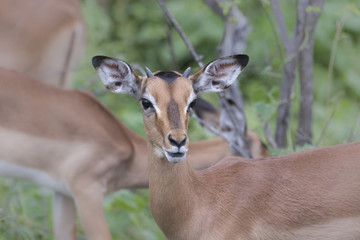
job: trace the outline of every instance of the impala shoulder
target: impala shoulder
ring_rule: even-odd
[[[220,176],[227,177],[233,177],[237,178],[237,176],[241,176],[245,174],[247,174],[251,175],[251,172],[255,171],[259,171],[260,168],[257,166],[256,161],[252,161],[248,159],[244,158],[229,156],[221,160],[213,166],[207,169],[201,170],[205,176],[209,173],[210,177],[213,174]]]
[[[217,163],[216,165],[223,165],[228,167],[233,166],[243,167],[253,165],[254,161],[250,159],[234,156],[227,156]]]

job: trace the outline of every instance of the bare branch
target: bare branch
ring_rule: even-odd
[[[218,55],[220,57],[241,53],[246,49],[246,40],[251,29],[247,19],[237,7],[236,5],[226,0],[204,0],[215,13],[225,20],[225,27],[222,40],[217,49]],[[242,95],[238,88],[238,83],[236,82],[230,86],[230,88],[221,93],[218,94],[219,105],[221,110],[220,127],[225,135],[227,140],[233,145],[244,150],[243,156],[246,157],[250,156],[248,144],[245,137],[246,131],[246,120],[244,115]],[[225,3],[232,4],[229,9],[228,13],[225,15],[222,8],[220,7],[220,3]]]
[[[327,109],[330,100],[332,85],[333,73],[335,62],[335,58],[337,50],[337,48],[340,38],[344,24],[344,20],[342,16],[342,18],[336,22],[336,31],[334,39],[332,45],[329,63],[328,70],[327,88],[326,107]]]
[[[224,21],[228,19],[227,18],[224,14],[223,9],[219,6],[219,2],[216,0],[204,0],[204,1],[215,13],[221,17]]]
[[[264,126],[264,130],[265,136],[269,145],[273,148],[278,148],[278,147],[275,141],[272,136],[270,129],[269,124],[267,121]]]
[[[308,6],[301,6],[302,10],[305,14],[303,21],[303,26],[299,28],[301,32],[297,36],[298,51],[300,51],[299,55],[299,59],[300,93],[301,91],[298,129],[296,135],[296,145],[312,144],[312,134],[311,130],[312,120],[313,91],[313,63],[314,41],[314,34],[315,28],[318,18],[320,15],[320,11],[307,11],[306,9],[309,7],[322,9],[323,3],[324,5],[324,0],[317,0],[315,1],[310,1]],[[298,16],[301,15],[304,13],[299,13]],[[300,26],[301,24],[297,25]]]
[[[222,40],[217,49],[219,57],[222,57],[240,53],[246,49],[246,40],[251,30],[251,28],[246,17],[242,13],[235,4],[230,1],[226,0],[204,0],[205,3],[218,15],[225,21],[225,26]],[[220,6],[221,3],[231,4],[225,16],[223,9]]]
[[[319,139],[316,144],[316,146],[319,146],[322,142],[325,135],[327,129],[330,123],[333,118],[338,107],[343,94],[341,91],[338,96],[335,96],[335,98],[340,98],[338,99],[337,99],[336,103],[331,114],[328,119],[327,119],[323,128],[320,135]]]
[[[168,38],[169,50],[171,58],[172,66],[173,69],[177,69],[177,64],[175,52],[173,40],[172,36],[172,32],[171,23],[168,21],[166,21],[167,25],[167,32]]]
[[[291,48],[291,44],[292,45],[288,36],[284,21],[283,17],[279,4],[277,0],[270,0],[271,5],[273,13],[275,20],[279,33],[281,39],[285,50],[287,52],[289,52]]]
[[[265,15],[269,22],[275,39],[276,45],[278,49],[281,59],[284,59],[283,52],[283,48],[282,50],[281,45],[278,37],[277,32],[274,25],[273,21],[268,12],[265,8],[261,0],[258,0],[262,8],[265,13]]]
[[[292,57],[291,61],[287,62],[284,66],[283,75],[283,79],[280,88],[280,96],[278,110],[275,137],[276,142],[279,147],[284,148],[286,144],[286,138],[290,115],[291,97],[292,95],[296,72],[296,67],[297,59]]]
[[[294,48],[292,49],[295,50],[297,52],[300,50],[298,49],[300,45],[302,40],[304,39],[306,22],[306,11],[309,4],[309,0],[299,0],[297,4],[297,13],[296,18],[295,25],[293,29],[293,33],[292,42]]]
[[[185,34],[180,26],[176,20],[172,15],[166,6],[165,2],[162,0],[158,0],[159,5],[161,6],[165,14],[168,19],[172,24],[175,28],[181,37],[193,56],[195,60],[201,68],[202,67],[205,65],[201,62],[202,56],[199,56],[194,49],[191,44],[188,40]]]

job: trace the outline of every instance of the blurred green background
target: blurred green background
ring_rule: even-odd
[[[181,71],[190,66],[197,70],[196,63],[175,30],[169,30],[163,13],[156,0],[82,0],[82,10],[87,26],[87,42],[86,51],[74,74],[75,79],[73,88],[87,89],[95,93],[104,104],[123,122],[131,129],[144,136],[142,117],[138,103],[128,96],[109,93],[104,90],[91,64],[92,56],[101,54],[119,58],[133,65],[146,66],[153,70],[177,69]],[[360,97],[360,2],[355,0],[327,0],[315,31],[314,77],[313,136],[314,145],[321,146],[360,140]],[[249,36],[245,53],[250,56],[250,63],[240,77],[240,87],[243,94],[248,127],[257,133],[265,140],[263,130],[265,121],[269,121],[271,130],[274,131],[280,84],[282,73],[282,61],[277,45],[274,31],[267,16],[273,17],[268,0],[263,0],[264,8],[256,1],[234,1],[249,20],[252,30]],[[53,239],[51,217],[51,191],[33,185],[23,181],[2,178],[0,182],[0,212],[0,240],[19,239]],[[114,239],[165,239],[150,215],[147,190],[123,190],[107,197],[104,203],[106,218]],[[167,5],[181,26],[198,53],[204,57],[202,62],[206,63],[216,58],[216,48],[222,37],[224,22],[201,1],[197,0],[167,0]],[[296,132],[299,103],[299,85],[296,81],[291,112],[291,118],[288,139],[288,148],[284,150],[271,149],[272,154],[280,154],[294,151],[293,140]],[[288,31],[292,29],[296,13],[293,1],[280,1]],[[189,127],[190,139],[195,140],[213,137],[192,120]],[[173,39],[176,61],[171,58],[168,37],[170,33]],[[78,239],[86,239],[78,222]],[[206,98],[216,105],[216,95],[207,95]],[[334,66],[329,65],[331,56],[335,56]],[[329,77],[329,72],[333,72],[333,78]],[[339,39],[334,38],[338,33]]]

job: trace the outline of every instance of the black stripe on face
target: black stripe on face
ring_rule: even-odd
[[[175,101],[174,99],[171,99],[167,106],[167,113],[170,124],[170,127],[173,129],[179,129],[181,125],[180,120],[180,116],[179,112],[178,105]]]

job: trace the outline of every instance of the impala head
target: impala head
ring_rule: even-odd
[[[146,67],[146,72],[147,76],[138,76],[126,62],[117,59],[100,56],[95,56],[92,61],[102,81],[106,88],[114,92],[118,93],[122,92],[127,93],[139,100],[142,106],[145,130],[148,140],[152,145],[159,156],[165,156],[169,162],[179,162],[185,157],[188,150],[189,140],[187,136],[188,121],[196,101],[197,95],[206,92],[218,92],[224,90],[234,82],[241,71],[247,64],[249,59],[247,55],[237,55],[215,60],[211,62],[193,75],[190,75],[190,67],[183,74],[173,71],[160,71],[153,73]]]

